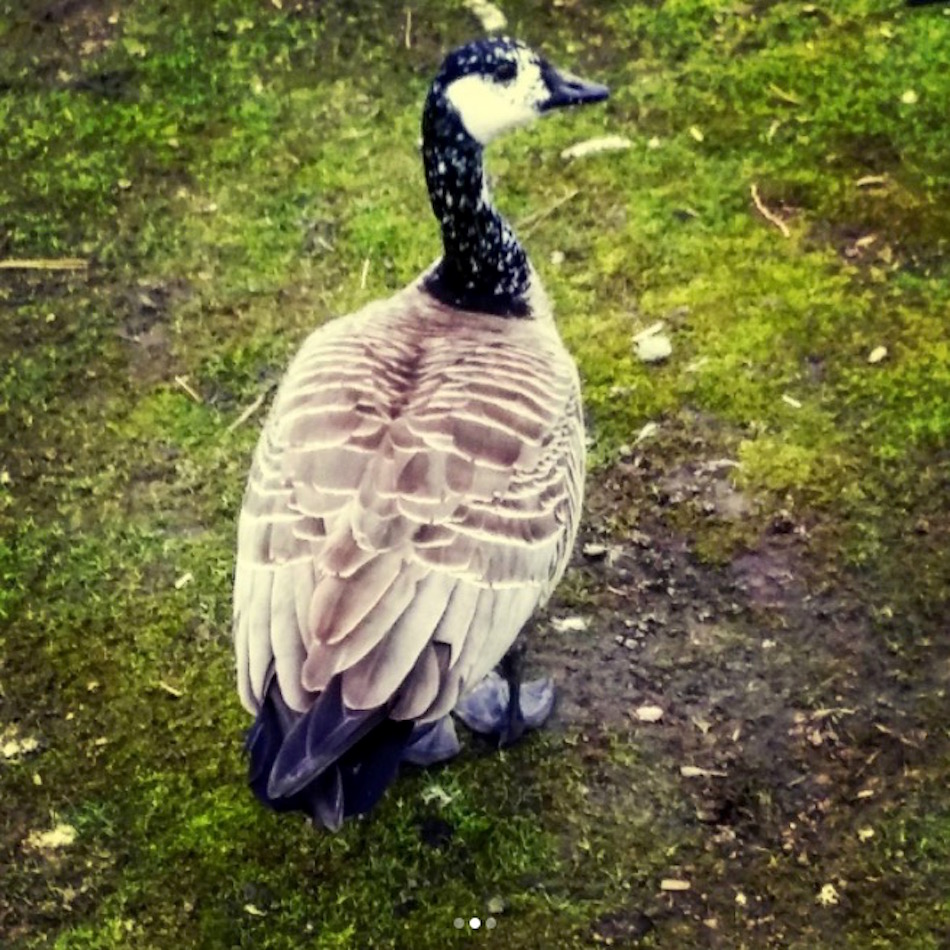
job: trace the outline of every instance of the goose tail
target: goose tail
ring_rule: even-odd
[[[308,711],[301,713],[292,710],[283,699],[276,676],[271,676],[261,707],[244,743],[249,756],[249,784],[257,799],[277,812],[302,810],[319,825],[333,832],[340,828],[345,818],[370,811],[394,778],[412,731],[412,722],[389,719],[386,706],[368,710],[349,710],[343,704],[340,677],[335,677]]]

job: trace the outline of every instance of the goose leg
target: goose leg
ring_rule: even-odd
[[[546,677],[526,682],[522,681],[524,646],[518,643],[503,659],[499,666],[499,671],[490,673],[456,705],[454,712],[470,730],[483,734],[498,735],[500,746],[507,746],[517,741],[527,729],[539,728],[547,719],[553,709],[555,694],[552,678]]]

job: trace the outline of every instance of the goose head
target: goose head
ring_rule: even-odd
[[[424,133],[433,134],[440,123],[459,124],[463,133],[479,146],[484,146],[505,131],[528,124],[552,110],[602,101],[608,97],[608,87],[560,71],[543,57],[521,42],[506,37],[475,41],[454,51],[447,56],[430,89],[425,112]]]
[[[608,94],[607,87],[563,73],[524,44],[509,38],[476,41],[449,53],[432,83],[423,112],[422,156],[432,209],[441,226],[444,254],[424,284],[431,294],[449,306],[489,313],[524,316],[530,308],[527,302],[532,278],[526,254],[506,221],[494,208],[483,166],[483,147],[503,132],[527,124],[555,109],[602,101]]]

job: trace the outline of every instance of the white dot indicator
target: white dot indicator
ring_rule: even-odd
[[[472,917],[469,922],[469,925],[472,930],[478,930],[481,926],[481,920],[477,917]]]
[[[459,930],[463,929],[465,925],[465,921],[460,917],[455,918],[453,923],[455,928]]]
[[[485,922],[486,928],[490,930],[495,928],[497,924],[496,918],[492,917],[488,917]]]

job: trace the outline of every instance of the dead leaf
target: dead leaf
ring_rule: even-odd
[[[609,135],[590,139],[577,143],[561,151],[561,158],[568,160],[576,159],[607,151],[625,150],[630,148],[632,144],[631,140],[625,136],[615,135]]]
[[[27,737],[22,739],[13,738],[5,742],[0,748],[0,758],[8,760],[16,759],[36,751],[39,747],[39,741],[33,737]]]
[[[78,834],[74,827],[65,823],[60,823],[50,830],[41,832],[34,832],[29,835],[25,843],[27,847],[36,850],[45,851],[56,850],[73,844]]]
[[[489,33],[504,30],[507,25],[507,20],[504,14],[498,6],[486,0],[463,0],[463,4],[469,12],[476,16],[484,30]]]
[[[684,777],[690,778],[697,777],[727,777],[727,772],[718,770],[712,770],[690,765],[685,765],[680,767],[680,774]]]
[[[825,883],[816,898],[817,903],[826,907],[839,904],[840,895],[834,886],[829,883]]]

